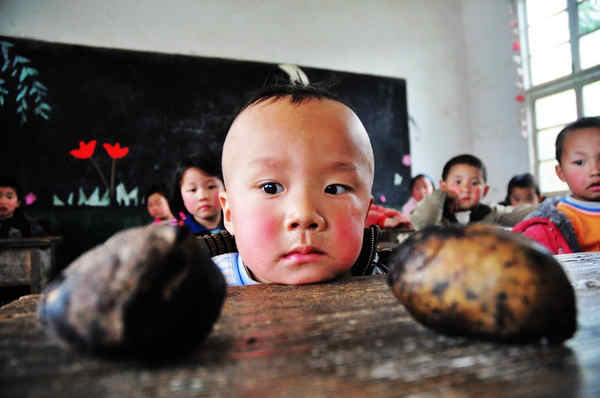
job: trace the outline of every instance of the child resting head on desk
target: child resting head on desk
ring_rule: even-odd
[[[356,114],[347,106],[324,91],[304,86],[283,86],[267,89],[253,98],[234,119],[224,142],[222,164],[225,190],[219,193],[225,230],[209,235],[193,236],[188,229],[162,225],[141,227],[122,231],[74,261],[40,298],[39,316],[43,323],[68,342],[93,350],[145,352],[148,347],[155,352],[157,347],[168,353],[199,341],[209,333],[220,312],[227,285],[245,285],[261,283],[304,284],[331,280],[342,275],[366,275],[386,272],[377,249],[378,226],[364,227],[372,200],[371,191],[374,175],[374,157],[368,134]]]
[[[212,258],[225,275],[229,285],[243,285],[259,283],[304,284],[330,280],[348,272],[357,260],[362,248],[365,222],[372,200],[371,191],[374,175],[374,155],[365,127],[351,108],[324,91],[307,86],[281,86],[267,89],[255,96],[233,121],[225,140],[222,156],[222,164],[225,190],[218,195],[223,209],[224,225],[228,232],[235,237],[238,253],[223,254]]]

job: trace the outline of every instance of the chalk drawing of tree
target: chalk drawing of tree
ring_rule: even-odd
[[[30,60],[20,55],[13,53],[12,48],[15,45],[6,41],[0,41],[0,51],[2,55],[0,74],[0,107],[9,108],[14,106],[21,127],[34,117],[38,117],[47,120],[51,111],[51,107],[46,101],[48,88],[37,78],[39,74],[38,70],[31,65]]]

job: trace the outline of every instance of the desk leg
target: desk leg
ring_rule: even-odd
[[[30,288],[32,294],[40,293],[42,288],[42,261],[42,251],[38,249],[32,249],[31,252],[31,257],[30,280]]]

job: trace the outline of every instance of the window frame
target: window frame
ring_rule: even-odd
[[[542,161],[539,157],[537,149],[538,131],[536,123],[536,116],[535,101],[541,98],[571,89],[575,90],[577,118],[583,117],[583,86],[600,80],[600,64],[581,71],[579,47],[579,38],[585,35],[579,35],[578,0],[567,0],[567,9],[569,24],[569,40],[571,53],[572,67],[571,74],[533,86],[531,76],[530,58],[526,4],[526,0],[517,0],[517,8],[518,12],[520,49],[523,68],[523,84],[525,89],[527,110],[526,115],[526,122],[530,159],[530,168],[540,183],[539,166]],[[543,191],[542,194],[546,196],[563,195],[569,190]],[[585,34],[590,34],[600,29],[596,29]]]

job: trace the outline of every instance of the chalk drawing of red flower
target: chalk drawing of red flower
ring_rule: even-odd
[[[79,141],[79,148],[68,151],[74,157],[80,159],[89,159],[94,153],[96,145],[96,140],[92,140],[87,144],[83,141]]]
[[[97,171],[99,175],[107,190],[109,190],[108,183],[104,175],[100,169],[96,161],[92,157],[94,153],[96,145],[97,140],[92,140],[87,144],[83,141],[79,141],[79,148],[68,151],[72,156],[78,159],[89,159]]]
[[[112,145],[108,143],[104,143],[103,146],[110,157],[114,159],[118,159],[122,158],[127,155],[129,151],[129,147],[120,147],[120,144],[121,143],[117,142],[113,145]]]

